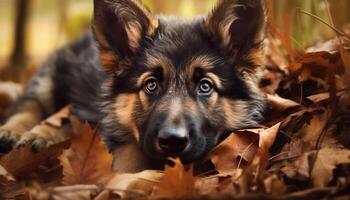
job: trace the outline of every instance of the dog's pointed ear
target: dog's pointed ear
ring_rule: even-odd
[[[142,42],[145,38],[153,35],[158,25],[158,21],[154,18],[147,8],[144,7],[139,0],[94,0],[94,11],[93,28],[96,39],[99,45],[102,64],[109,70],[114,70],[122,60],[130,58],[137,53],[140,48]]]
[[[261,43],[264,37],[265,28],[265,12],[263,0],[221,0],[218,4],[211,13],[210,13],[205,22],[205,26],[212,36],[216,38],[224,49],[228,54],[235,57],[238,54],[242,54],[249,50],[253,45]]]

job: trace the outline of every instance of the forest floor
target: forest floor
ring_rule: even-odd
[[[268,107],[265,121],[261,123],[261,128],[236,131],[212,150],[204,161],[188,166],[183,166],[179,160],[173,160],[174,166],[166,166],[163,171],[148,170],[135,174],[125,174],[112,171],[112,157],[98,135],[98,130],[94,130],[87,124],[81,124],[68,114],[68,107],[43,122],[38,126],[50,126],[59,130],[62,126],[63,121],[70,121],[72,125],[72,138],[36,153],[32,153],[30,144],[0,156],[0,199],[114,199],[118,198],[157,199],[317,199],[325,198],[350,199],[350,52],[347,48],[350,40],[346,34],[301,53],[289,47],[290,41],[277,32],[271,31],[267,40],[268,50],[266,57],[266,66],[260,88],[267,101]],[[4,115],[21,92],[21,85],[0,82],[0,115]]]

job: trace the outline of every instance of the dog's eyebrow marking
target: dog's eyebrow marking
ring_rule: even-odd
[[[192,59],[188,65],[188,74],[192,77],[194,73],[196,68],[200,68],[207,69],[207,70],[212,69],[215,65],[213,58],[206,56],[197,56]]]
[[[165,57],[160,55],[156,57],[149,55],[147,56],[146,67],[147,67],[152,69],[160,67],[163,69],[163,76],[166,80],[168,78],[170,74],[170,70],[172,70],[172,65],[171,61],[167,58]]]
[[[210,78],[215,84],[217,88],[221,89],[222,87],[222,82],[220,78],[220,77],[213,73],[209,72],[205,74],[207,75],[206,76]]]
[[[137,87],[140,87],[138,88],[142,87],[143,84],[145,79],[151,75],[153,73],[149,72],[146,72],[142,74],[141,75],[137,80]]]

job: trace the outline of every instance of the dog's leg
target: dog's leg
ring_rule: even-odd
[[[52,114],[55,110],[53,101],[54,102],[52,93],[54,84],[53,85],[52,76],[53,71],[55,68],[55,61],[57,57],[53,56],[46,62],[36,75],[31,81],[26,88],[22,96],[20,97],[12,108],[9,116],[6,121],[4,125],[0,127],[0,153],[5,153],[12,149],[13,146],[19,141],[23,134],[31,129],[36,125],[44,118],[48,115]]]
[[[23,133],[29,130],[34,126],[39,123],[42,117],[43,117],[42,110],[36,101],[31,100],[27,100],[20,103],[17,112],[10,117],[4,125],[4,126],[0,127],[0,152],[5,152],[10,151],[12,147],[20,138]]]
[[[24,133],[23,134],[20,140],[17,142],[16,147],[20,147],[23,146],[29,142],[32,142],[32,150],[36,152],[55,144],[57,144],[66,140],[70,137],[71,131],[71,126],[69,123],[65,124],[60,127],[56,127],[48,124],[42,123],[44,124],[37,125],[29,131]]]

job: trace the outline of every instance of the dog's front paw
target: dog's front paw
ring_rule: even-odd
[[[70,126],[65,126],[57,128],[46,124],[36,125],[33,129],[22,134],[21,138],[19,140],[15,145],[16,149],[24,146],[29,143],[32,145],[32,151],[35,152],[45,149],[51,146],[52,145],[57,144],[64,141],[69,138],[70,130]]]
[[[9,152],[15,145],[20,138],[21,134],[20,132],[10,129],[12,128],[0,127],[0,154],[4,154]]]
[[[31,132],[25,132],[21,138],[15,145],[16,148],[20,148],[23,147],[29,143],[31,143],[33,152],[37,152],[48,147],[48,146],[52,145],[50,141],[43,137],[42,137],[38,134]]]

